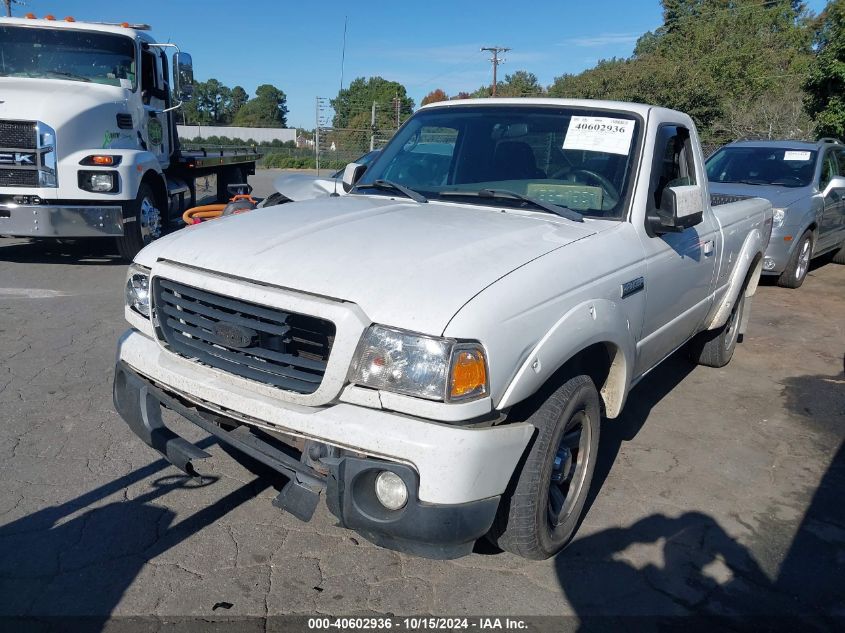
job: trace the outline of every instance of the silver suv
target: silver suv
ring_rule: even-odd
[[[722,147],[706,160],[706,167],[711,194],[728,200],[749,197],[762,197],[771,201],[774,208],[774,230],[763,262],[763,274],[778,275],[778,285],[795,289],[803,283],[812,258],[835,250],[834,261],[845,264],[845,146],[839,140],[826,138],[816,142],[786,141],[738,141]]]

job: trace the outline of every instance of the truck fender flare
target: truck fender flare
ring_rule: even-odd
[[[746,298],[751,297],[755,294],[762,271],[762,260],[766,245],[762,232],[759,228],[755,228],[747,236],[737,257],[735,266],[729,282],[728,289],[721,302],[716,308],[706,329],[711,330],[719,328],[725,324],[740,296],[740,292],[744,292]]]
[[[604,299],[593,299],[581,303],[570,310],[558,320],[530,351],[511,381],[496,408],[503,409],[514,405],[532,395],[566,364],[591,348],[604,345],[610,365],[602,384],[596,385],[604,402],[607,417],[614,418],[621,412],[629,389],[636,351],[636,346],[627,318],[617,303]]]

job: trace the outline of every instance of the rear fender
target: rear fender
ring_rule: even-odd
[[[532,395],[562,367],[581,352],[594,345],[603,344],[607,349],[610,365],[609,372],[603,384],[596,385],[604,401],[607,417],[614,418],[621,412],[630,386],[636,346],[624,313],[615,302],[604,299],[596,299],[583,302],[566,313],[543,337],[531,351],[516,373],[496,408],[503,409],[516,404]]]

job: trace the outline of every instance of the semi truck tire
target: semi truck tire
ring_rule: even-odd
[[[587,375],[577,375],[552,391],[543,390],[535,397],[542,399],[525,420],[535,426],[536,431],[500,503],[497,516],[487,538],[504,550],[528,559],[541,560],[551,557],[565,547],[578,527],[589,490],[595,466],[599,441],[601,414],[599,395],[593,381]]]
[[[131,261],[143,247],[162,235],[162,216],[156,198],[152,189],[148,184],[142,183],[139,187],[137,196],[135,200],[124,205],[123,213],[124,223],[124,235],[117,238],[117,249],[120,256],[125,259]]]

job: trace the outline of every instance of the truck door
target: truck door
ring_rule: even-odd
[[[636,375],[641,375],[682,344],[701,325],[711,306],[716,264],[721,246],[719,230],[708,201],[703,201],[704,207],[703,220],[697,225],[686,229],[682,232],[651,236],[645,231],[641,232],[646,258],[646,299],[643,327],[639,343]],[[658,128],[648,201],[651,210],[659,208],[663,189],[669,186],[700,184],[705,180],[703,168],[693,148],[690,130],[682,125],[664,124]]]
[[[148,150],[157,156],[162,168],[169,166],[170,146],[170,141],[168,129],[168,114],[162,112],[167,106],[169,99],[168,92],[169,88],[165,80],[166,62],[162,58],[162,54],[152,49],[142,49],[141,68],[141,95],[144,106],[144,115],[142,125],[142,136]]]

